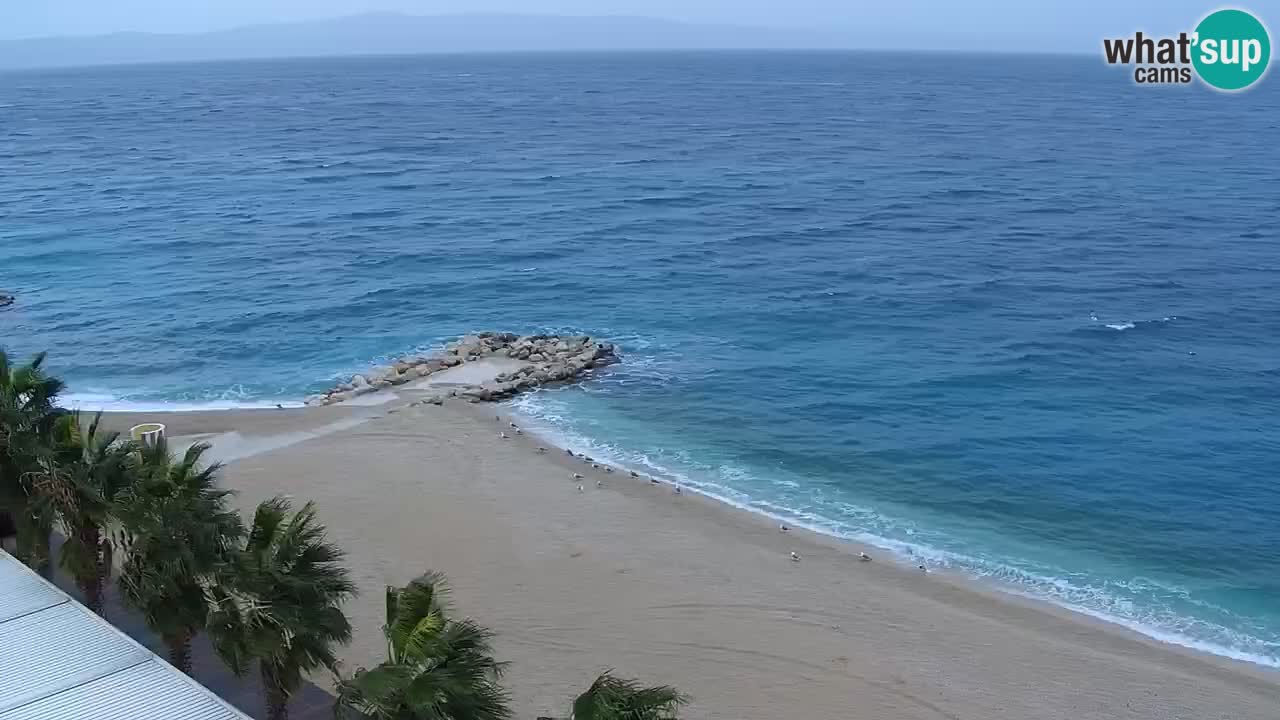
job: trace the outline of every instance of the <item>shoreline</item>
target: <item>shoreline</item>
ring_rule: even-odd
[[[891,548],[837,535],[784,516],[748,506],[689,485],[681,485],[687,497],[710,504],[715,512],[740,513],[767,523],[786,523],[789,536],[799,536],[855,557],[865,553],[872,557],[874,562],[886,562],[897,571],[914,576],[921,575],[958,586],[963,591],[978,593],[1001,602],[1029,606],[1034,610],[1064,616],[1068,621],[1095,624],[1108,632],[1116,632],[1159,648],[1171,648],[1198,658],[1208,658],[1259,671],[1265,674],[1274,673],[1274,680],[1280,683],[1280,666],[1235,656],[1156,636],[1155,631],[1133,626],[1122,619],[1093,612],[1086,608],[1069,606],[1021,589],[1019,586],[973,575],[962,570],[929,567],[926,573],[921,573],[918,566],[911,565],[915,560]],[[567,458],[563,451],[568,448],[546,433],[536,431],[526,433],[527,442],[537,440],[547,445],[567,469],[580,467],[575,458]],[[497,406],[504,408],[511,417],[518,419],[525,418],[507,404]],[[647,484],[645,478],[629,478],[623,473],[618,479]],[[669,477],[661,477],[662,487],[668,489],[675,485]],[[484,414],[482,406],[478,408],[457,408]]]
[[[961,646],[980,653],[1002,645],[1011,656],[1045,647],[1115,660],[1131,673],[1173,674],[1225,684],[1244,699],[1276,693],[1280,676],[1268,667],[1162,641],[1115,623],[955,572],[918,573],[885,550],[799,527],[781,535],[773,518],[693,490],[677,496],[666,481],[660,488],[621,472],[593,471],[558,448],[541,455],[534,448],[554,444],[531,431],[503,440],[496,435],[515,414],[505,405],[457,403],[416,407],[394,401],[377,406],[342,406],[314,409],[144,413],[170,425],[170,437],[213,440],[215,458],[230,451],[226,483],[239,492],[241,506],[279,492],[316,499],[330,527],[369,547],[352,552],[352,572],[365,575],[363,603],[385,582],[403,582],[427,567],[445,570],[456,586],[459,610],[496,629],[500,640],[515,633],[517,646],[527,650],[524,623],[572,632],[573,624],[551,622],[563,603],[580,610],[583,601],[565,596],[512,618],[511,593],[520,591],[503,578],[532,572],[548,561],[585,595],[616,592],[619,581],[612,573],[586,576],[546,558],[564,543],[577,548],[569,559],[598,554],[597,562],[641,567],[661,579],[672,556],[680,566],[705,555],[708,563],[659,594],[681,592],[685,584],[732,584],[739,575],[754,575],[764,589],[781,580],[785,586],[766,591],[751,583],[750,592],[825,597],[823,602],[796,596],[794,607],[767,603],[771,614],[793,615],[864,592],[893,599],[879,607],[880,621],[857,635],[875,637],[889,648],[856,660],[852,650],[834,656],[849,664],[868,663],[868,673],[885,655],[900,651],[885,634],[922,623],[932,631],[910,645],[912,660],[938,670],[936,656],[950,656]],[[461,534],[483,536],[461,552],[479,566],[501,565],[501,571],[470,577],[467,563],[437,552],[427,564],[397,543],[367,538],[373,531],[436,538],[431,528],[416,527],[412,508],[432,508],[431,516],[455,506],[459,517],[441,521]],[[719,627],[714,607],[731,614],[740,604],[732,593],[698,612],[712,612],[690,626],[686,617],[666,620],[684,631],[658,632],[674,643],[685,632],[716,636],[706,647],[734,647],[750,629]],[[733,697],[712,680],[705,688],[692,677],[649,676],[663,669],[631,669],[624,653],[594,663],[686,688],[696,696]],[[618,616],[605,623],[605,630],[571,644],[573,656],[597,657],[603,645],[640,642],[644,636],[607,630],[628,617]],[[349,668],[377,661],[376,613],[358,626],[356,642],[344,656]],[[608,503],[620,522],[614,527],[609,513],[579,520],[564,506],[614,496]],[[334,462],[361,478],[380,478],[379,492],[351,494]],[[542,713],[554,711],[543,688],[516,687],[516,697]],[[569,692],[567,673],[549,669],[537,684]],[[977,638],[955,628],[977,618],[997,629]],[[667,535],[653,535],[658,524],[682,542],[679,555],[663,554]],[[1106,704],[1127,702],[1128,689],[1108,687]],[[862,621],[834,611],[828,630]],[[439,467],[444,479],[421,486],[423,469]],[[116,427],[142,419],[134,414],[107,414]],[[573,492],[572,472],[584,475],[585,494]],[[789,572],[808,576],[801,587],[788,585]],[[361,523],[345,516],[352,505],[363,507]],[[932,639],[930,633],[961,633],[961,640]],[[1001,635],[1029,636],[1033,640],[1013,644]],[[518,659],[511,677],[519,676],[529,657]],[[751,562],[712,556],[753,554]],[[554,520],[550,537],[535,520]],[[1245,705],[1234,717],[1260,717]],[[592,537],[613,536],[597,551]],[[358,451],[368,442],[377,447],[365,458]],[[466,481],[448,477],[449,467],[468,477]],[[869,552],[875,561],[858,562],[857,552]],[[800,563],[787,561],[789,550],[801,553]],[[691,709],[689,717],[722,717]],[[1158,683],[1167,695],[1178,684]],[[917,717],[889,711],[879,717]],[[329,463],[309,458],[312,453],[329,457]],[[1086,666],[1073,664],[1067,678]],[[652,650],[665,658],[670,648]]]
[[[975,575],[960,569],[928,567],[928,576],[959,584],[965,589],[1016,604],[1029,604],[1047,612],[1065,614],[1077,621],[1100,625],[1109,630],[1133,636],[1141,641],[1270,673],[1280,680],[1280,666],[1232,652],[1232,648],[1205,645],[1193,639],[1169,635],[1131,620],[1040,596],[1015,584]],[[772,523],[786,523],[789,528],[822,543],[832,543],[852,555],[868,552],[876,561],[887,561],[899,570],[916,574],[915,559],[891,547],[828,532],[795,519],[744,504],[689,485],[681,485],[687,497],[714,504],[721,512],[740,513]],[[157,407],[161,409],[102,410],[105,419],[140,418],[134,416],[189,417],[196,425],[223,429],[196,434],[210,437],[233,432],[244,413],[260,414],[259,422],[286,414],[284,426],[292,426],[317,410],[295,400],[287,404],[258,403],[233,407]],[[342,420],[318,427],[304,421],[294,432],[286,433],[278,422],[265,423],[289,436],[278,442],[248,448],[238,447],[229,454],[213,454],[223,463],[295,444],[317,436],[348,429],[388,412],[397,413],[410,407],[409,398],[390,391],[365,398],[367,402],[341,405]],[[550,432],[535,430],[526,432],[523,440],[532,454],[535,440],[553,450],[545,459],[554,459],[570,472],[582,468],[577,458],[565,462],[565,449],[572,449],[580,458],[586,450],[574,449]],[[460,412],[484,418],[490,410],[523,422],[532,420],[509,400],[476,404],[453,400],[448,406]],[[618,463],[617,479],[648,483],[626,476],[628,468]],[[670,476],[655,475],[668,490],[675,483]],[[210,416],[225,416],[227,423],[212,422]],[[190,428],[190,423],[178,422],[177,429]]]
[[[1148,627],[1136,621],[1044,596],[1017,584],[975,574],[964,569],[928,566],[930,576],[948,578],[976,592],[992,594],[1011,602],[1026,603],[1088,622],[1099,623],[1117,631],[1130,634],[1160,646],[1168,646],[1198,655],[1204,655],[1268,672],[1274,672],[1280,681],[1280,658],[1264,658],[1223,646],[1173,634],[1158,628]],[[841,535],[781,514],[757,507],[685,484],[686,492],[722,506],[727,511],[744,513],[778,523],[785,523],[792,529],[799,529],[816,537],[834,541],[851,553],[868,552],[878,559],[886,558],[903,571],[916,572],[919,558],[891,546],[892,540],[881,538],[886,544]],[[563,451],[568,446],[551,433],[533,433]],[[502,406],[514,416],[529,420],[531,416],[523,415],[507,401]],[[670,475],[662,477],[664,483],[672,482]]]

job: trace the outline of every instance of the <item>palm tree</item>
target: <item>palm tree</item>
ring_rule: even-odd
[[[132,445],[128,443],[117,443],[119,433],[99,431],[101,413],[96,414],[86,428],[77,411],[60,417],[55,425],[51,445],[41,462],[44,467],[44,475],[59,492],[53,494],[67,536],[60,555],[61,564],[72,573],[88,608],[103,615],[103,591],[106,580],[111,576],[112,546],[107,533],[116,499],[133,481]]]
[[[597,678],[588,689],[573,702],[572,720],[676,720],[678,708],[687,702],[687,697],[678,692],[673,686],[642,687],[636,680],[622,679],[613,676],[611,671],[606,671]]]
[[[446,617],[447,586],[442,575],[430,571],[403,588],[386,588],[386,623],[383,628],[388,644],[388,660],[371,669],[361,669],[350,678],[339,680],[335,716],[342,717],[345,709],[375,720],[504,720],[511,717],[508,695],[498,684],[507,664],[493,660],[491,646],[492,633],[469,620],[451,620]]]
[[[122,527],[116,544],[123,549],[124,557],[118,584],[126,601],[141,613],[149,627],[161,637],[169,650],[171,664],[189,674],[191,670],[191,641],[207,623],[209,608],[206,592],[212,584],[215,573],[229,557],[233,544],[244,534],[240,517],[226,506],[231,491],[217,488],[216,478],[221,466],[216,463],[202,469],[199,464],[208,444],[193,444],[180,460],[170,456],[164,441],[139,449],[140,459],[135,482],[124,491],[116,504],[116,515]]]
[[[46,575],[49,569],[49,540],[53,523],[52,508],[46,503],[42,503],[35,480],[40,474],[39,458],[58,415],[55,402],[64,385],[59,379],[48,376],[41,370],[45,355],[40,353],[24,366],[13,366],[4,351],[0,349],[0,513],[8,516],[17,533],[17,554],[24,562]]]
[[[325,527],[317,522],[312,502],[293,515],[288,499],[277,497],[259,504],[244,546],[236,550],[221,574],[221,582],[210,590],[212,609],[207,626],[216,650],[236,675],[242,675],[256,659],[259,665],[269,720],[286,720],[288,699],[301,686],[304,674],[324,666],[336,672],[335,645],[348,643],[352,630],[339,605],[356,592],[341,564],[342,551],[325,540]]]

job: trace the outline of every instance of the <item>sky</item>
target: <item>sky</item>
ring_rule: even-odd
[[[200,32],[268,22],[290,22],[377,11],[435,14],[491,12],[573,15],[637,15],[693,22],[741,24],[785,28],[818,28],[847,34],[853,46],[861,42],[880,47],[1069,52],[1095,50],[1102,37],[1126,35],[1142,28],[1150,33],[1172,33],[1191,29],[1199,18],[1222,5],[1202,0],[795,0],[0,0],[0,39],[70,35],[88,35],[124,31],[167,32]],[[1257,0],[1235,6],[1250,10],[1280,29],[1280,0]]]

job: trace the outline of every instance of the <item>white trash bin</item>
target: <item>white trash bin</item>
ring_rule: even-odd
[[[145,423],[133,426],[130,430],[130,437],[135,441],[150,447],[154,446],[165,437],[165,425],[158,423]]]

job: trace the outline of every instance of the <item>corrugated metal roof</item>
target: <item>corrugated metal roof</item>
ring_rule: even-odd
[[[68,601],[68,597],[10,556],[0,551],[5,561],[0,561],[0,623]]]
[[[98,720],[249,720],[246,716],[78,603],[4,552],[0,550],[0,669],[0,720],[71,720],[79,718]]]
[[[224,720],[245,718],[189,678],[175,678],[176,670],[156,662],[146,662],[103,678],[93,684],[92,692],[64,692],[0,715],[6,720],[65,720],[82,718],[96,720]]]
[[[4,670],[0,675],[0,718],[7,711],[64,689],[83,685],[105,675],[149,661],[151,654],[103,623],[92,621],[75,603],[65,603],[0,624],[0,665]]]

